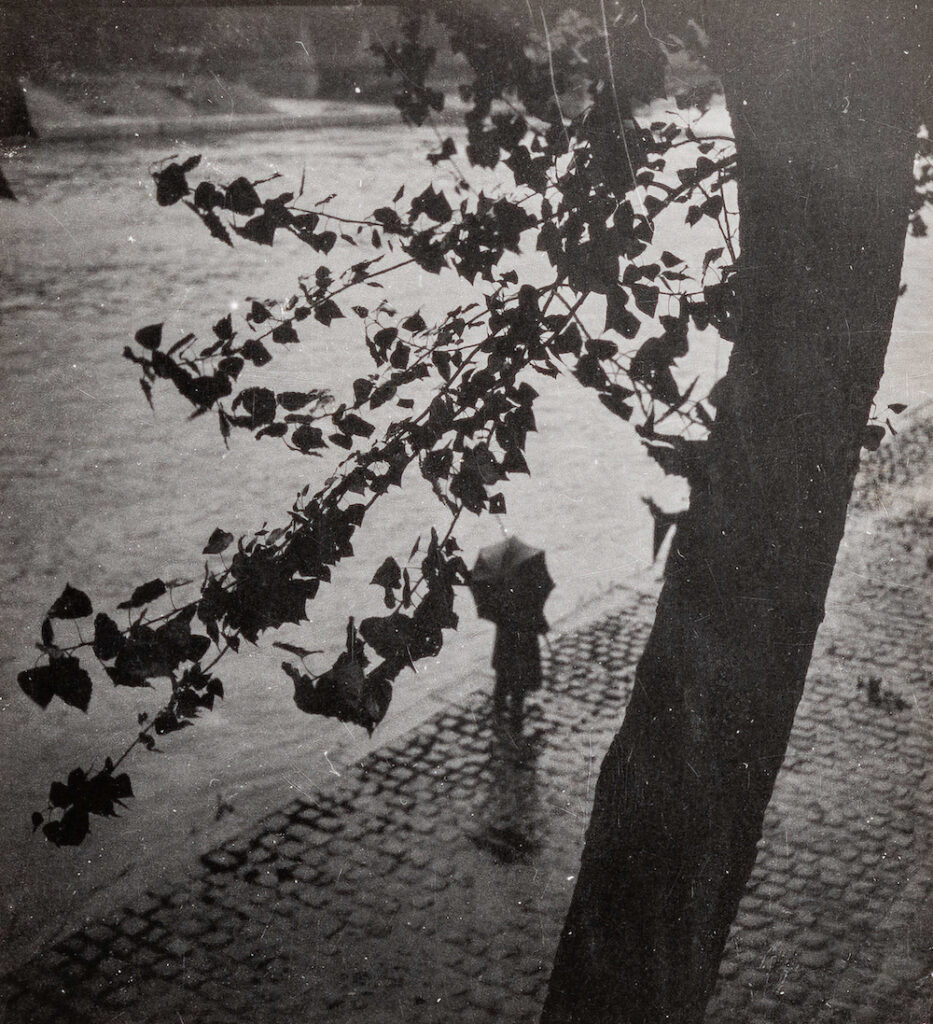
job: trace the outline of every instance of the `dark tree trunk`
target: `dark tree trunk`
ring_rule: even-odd
[[[754,862],[765,810],[784,755],[840,541],[863,433],[882,370],[898,290],[911,192],[915,125],[901,98],[913,88],[896,63],[899,36],[867,15],[844,26],[746,20],[742,26],[710,24],[713,37],[730,40],[743,70],[728,71],[729,49],[720,52],[739,159],[740,257],[737,279],[735,345],[726,379],[721,386],[703,481],[694,487],[690,509],[674,540],[654,626],[640,663],[626,718],[603,763],[578,881],[557,954],[542,1021],[587,1024],[696,1024],[703,1019],[730,926]]]

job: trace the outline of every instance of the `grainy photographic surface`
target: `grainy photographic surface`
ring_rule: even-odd
[[[928,236],[931,15],[895,0],[827,10],[802,2],[798,3],[438,5],[428,14],[379,6],[0,4],[0,392],[0,544],[2,988],[3,1021],[686,1022],[929,1024],[933,997],[931,706],[933,247]]]

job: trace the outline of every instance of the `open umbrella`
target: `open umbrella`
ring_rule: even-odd
[[[479,616],[497,624],[537,633],[547,632],[548,625],[543,613],[543,607],[554,586],[546,565],[544,551],[533,547],[513,536],[495,544],[481,549],[471,574],[470,585]]]
[[[546,566],[544,552],[510,536],[504,541],[481,549],[471,574],[470,587],[480,616],[495,623],[497,627],[492,663],[497,675],[493,698],[497,715],[501,715],[508,704],[514,731],[520,732],[524,695],[541,686],[541,667],[537,636],[549,628],[542,609],[554,585]]]

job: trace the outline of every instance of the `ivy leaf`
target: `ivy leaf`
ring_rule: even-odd
[[[326,299],[315,308],[314,315],[317,320],[328,327],[334,319],[343,318],[344,315],[337,304],[330,298]]]
[[[152,727],[157,735],[165,735],[182,729],[191,726],[190,722],[184,719],[179,718],[176,712],[171,709],[163,709],[154,717]]]
[[[215,528],[202,552],[204,554],[218,554],[224,551],[234,540],[234,535],[219,528]]]
[[[599,394],[599,398],[604,406],[616,415],[627,421],[631,418],[633,411],[633,407],[626,402],[625,398],[630,396],[632,392],[613,384],[608,391]]]
[[[18,673],[18,681],[23,692],[42,708],[47,707],[53,696],[57,696],[64,702],[86,713],[92,692],[92,684],[89,674],[81,667],[77,658],[69,655],[55,656],[50,663]]]
[[[161,344],[164,323],[158,323],[145,326],[136,331],[134,338],[137,344],[149,350],[155,350],[159,348]]]
[[[406,330],[412,333],[418,333],[427,330],[427,324],[419,312],[407,317],[402,323],[402,327]]]
[[[276,438],[284,437],[289,428],[287,423],[281,422],[274,422],[257,431],[255,437],[259,439],[266,436]]]
[[[262,205],[253,183],[244,177],[239,177],[227,186],[225,206],[235,213],[242,215],[249,215]]]
[[[55,693],[53,682],[53,675],[50,671],[51,665],[44,665],[18,673],[17,680],[21,688],[26,695],[43,709],[47,707]]]
[[[330,670],[315,678],[301,672],[294,666],[284,661],[282,668],[294,683],[294,701],[299,710],[361,725],[371,734],[374,728],[383,717],[391,698],[391,686],[388,679],[401,668],[402,662],[385,663],[367,676],[363,670],[365,661],[353,653],[343,651]]]
[[[640,320],[627,308],[628,294],[622,286],[616,286],[607,293],[607,303],[605,329],[616,331],[628,339],[635,338],[640,328]]]
[[[265,305],[257,300],[253,300],[246,318],[256,324],[261,324],[270,318],[271,314]]]
[[[217,367],[219,372],[235,379],[238,377],[244,366],[244,360],[238,356],[226,357],[220,360]]]
[[[724,249],[723,247],[715,247],[707,251],[704,257],[702,270],[704,274],[707,271],[711,263],[718,259],[723,255]]]
[[[152,175],[156,185],[156,201],[161,206],[168,206],[174,204],[191,192],[186,179],[184,167],[172,162],[166,167]]]
[[[374,433],[375,427],[370,423],[354,413],[348,412],[335,421],[339,429],[345,434],[352,436],[357,436],[368,438]]]
[[[251,361],[255,366],[260,367],[264,366],[272,360],[272,356],[262,343],[262,342],[256,339],[248,339],[243,345],[241,352],[243,357]]]
[[[649,286],[637,283],[632,285],[632,294],[638,309],[650,317],[654,316],[657,306],[659,294],[659,288],[656,286]]]
[[[89,832],[89,815],[86,809],[73,806],[67,809],[60,820],[47,822],[43,827],[43,832],[47,839],[57,846],[76,846],[81,844]]]
[[[130,609],[143,606],[164,595],[167,591],[165,583],[160,579],[155,579],[135,588],[129,600],[120,603],[117,607],[121,609]]]
[[[289,344],[298,343],[300,339],[298,334],[291,322],[286,322],[277,325],[273,330],[271,335],[273,342],[280,344]]]
[[[211,210],[215,207],[223,207],[224,203],[224,194],[213,183],[206,181],[202,181],[196,186],[193,198],[194,206],[200,211],[206,212]]]
[[[401,570],[396,560],[391,557],[387,557],[379,567],[371,580],[371,584],[390,589],[396,589],[401,587],[402,579]]]
[[[309,424],[302,424],[296,428],[291,437],[291,443],[302,452],[307,453],[315,449],[327,447],[322,430]]]
[[[378,222],[386,233],[401,234],[405,232],[405,226],[398,213],[390,207],[383,207],[373,211],[373,219]]]
[[[308,404],[316,396],[312,393],[295,392],[290,391],[277,393],[276,400],[279,406],[287,411],[292,412],[299,410]]]
[[[91,615],[93,610],[91,602],[87,595],[81,591],[67,584],[64,590],[49,610],[48,618],[73,619],[81,618]]]
[[[452,209],[444,193],[435,191],[433,185],[429,185],[423,192],[412,200],[411,207],[411,215],[412,219],[423,213],[431,219],[439,223],[446,223],[452,217]]]
[[[311,245],[315,251],[326,254],[330,252],[337,240],[337,236],[335,232],[329,230],[313,235],[309,240]]]
[[[249,220],[242,226],[234,226],[234,231],[242,237],[257,244],[271,247],[274,242],[275,231],[277,226],[273,219],[264,213]]]
[[[711,196],[702,203],[700,207],[701,214],[705,215],[713,219],[717,219],[721,213],[724,207],[724,201],[722,195],[716,194]]]
[[[262,387],[249,387],[238,393],[233,402],[232,406],[233,410],[242,407],[247,417],[246,425],[252,430],[274,421],[277,406],[275,394],[269,389]]]
[[[224,342],[231,340],[234,336],[234,332],[232,324],[232,315],[228,314],[216,322],[213,326],[212,330],[219,341]]]
[[[591,388],[602,388],[608,385],[608,380],[597,356],[589,354],[579,358],[574,374],[583,386]]]
[[[93,644],[93,650],[96,656],[102,661],[107,661],[116,657],[126,644],[126,640],[114,621],[104,613],[98,613],[94,620],[95,632]]]

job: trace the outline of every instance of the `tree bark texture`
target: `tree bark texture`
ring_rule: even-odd
[[[699,1024],[712,993],[727,935],[755,860],[764,814],[785,752],[841,538],[864,429],[880,378],[898,291],[911,194],[916,122],[902,47],[901,27],[867,15],[849,22],[836,4],[821,24],[807,23],[791,3],[757,19],[740,14],[735,5],[711,4],[709,34],[721,42],[718,54],[737,143],[741,254],[737,270],[732,355],[726,377],[717,390],[717,416],[688,512],[673,541],[652,633],[641,659],[626,717],[603,762],[578,880],[558,950],[542,1019],[547,1024]]]

